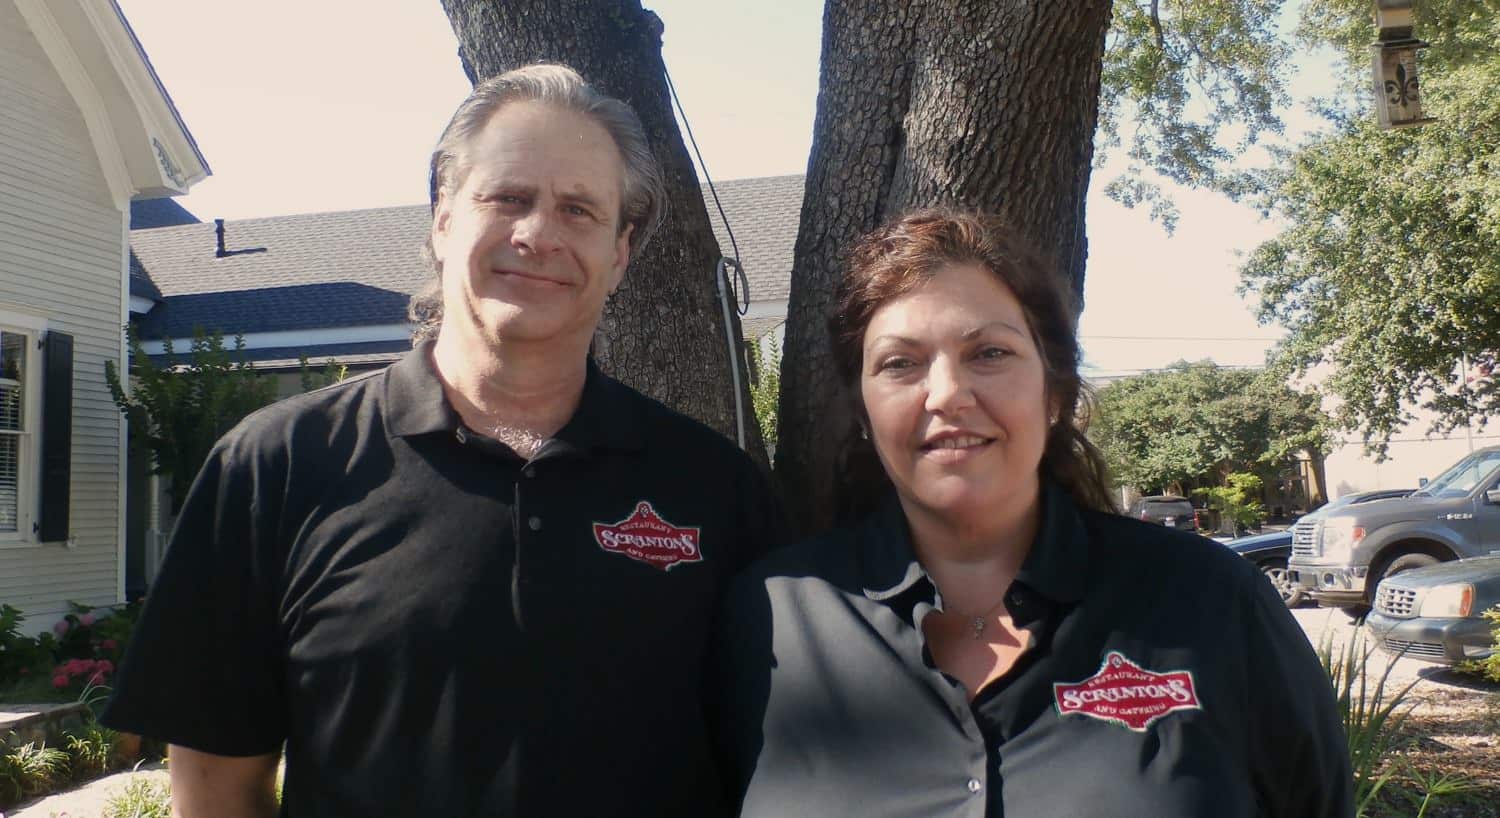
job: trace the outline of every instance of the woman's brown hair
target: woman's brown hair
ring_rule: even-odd
[[[994,274],[1018,299],[1043,361],[1048,399],[1060,414],[1049,432],[1039,470],[1043,477],[1061,486],[1083,507],[1104,511],[1117,511],[1104,459],[1084,434],[1093,400],[1078,371],[1080,352],[1075,329],[1075,316],[1066,281],[1049,261],[1030,246],[1023,237],[993,216],[945,209],[927,209],[910,212],[864,236],[854,245],[835,295],[835,307],[828,322],[835,368],[861,422],[866,417],[858,395],[865,332],[876,310],[934,277],[945,266],[976,264]],[[847,431],[840,480],[852,494],[839,499],[840,513],[857,513],[870,507],[874,493],[890,490],[870,442],[861,438],[857,425]]]

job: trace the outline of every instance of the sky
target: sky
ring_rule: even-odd
[[[201,218],[242,218],[423,203],[426,195],[426,158],[448,117],[470,88],[456,57],[457,43],[438,0],[372,4],[356,0],[118,0],[214,173],[179,201]],[[1163,367],[1179,359],[1209,358],[1223,365],[1258,365],[1280,329],[1257,324],[1250,305],[1237,294],[1239,256],[1276,232],[1253,211],[1212,193],[1178,189],[1173,193],[1182,217],[1171,237],[1142,210],[1129,210],[1105,198],[1101,187],[1118,172],[1118,164],[1096,169],[1087,206],[1089,256],[1080,329],[1088,368],[1094,374],[1126,374]],[[805,172],[816,100],[822,4],[811,0],[645,0],[665,22],[664,59],[714,180]],[[1327,93],[1331,80],[1326,55],[1314,55],[1291,85],[1294,99]],[[1288,119],[1293,134],[1314,123],[1294,109]]]

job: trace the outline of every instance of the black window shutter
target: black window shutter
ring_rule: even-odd
[[[45,335],[43,344],[42,429],[40,452],[42,477],[40,490],[39,539],[45,543],[68,540],[71,472],[72,403],[73,371],[73,336],[51,330]]]

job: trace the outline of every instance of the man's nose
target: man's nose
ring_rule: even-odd
[[[539,205],[531,208],[524,215],[513,222],[511,242],[517,249],[541,255],[550,254],[561,247],[558,235],[558,224],[548,208]]]
[[[925,407],[929,412],[936,414],[949,414],[971,407],[975,401],[969,375],[960,362],[943,356],[933,361],[929,368],[926,380],[927,392]]]

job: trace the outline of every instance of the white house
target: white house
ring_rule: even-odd
[[[211,172],[114,0],[0,0],[0,601],[21,608],[32,631],[50,626],[72,601],[96,606],[124,601],[125,428],[104,381],[104,363],[125,359],[122,326],[128,317],[128,231],[130,201],[182,194]]]

